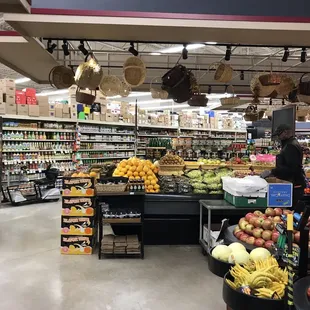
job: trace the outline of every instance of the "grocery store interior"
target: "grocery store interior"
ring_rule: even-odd
[[[239,0],[233,5],[195,0],[192,6],[158,0],[155,5],[129,0],[121,6],[111,1],[3,0],[0,4],[0,170],[1,181],[0,226],[0,308],[19,310],[97,309],[116,310],[202,309],[219,310],[310,310],[310,39],[310,18],[296,5],[289,13],[278,3],[256,7]]]

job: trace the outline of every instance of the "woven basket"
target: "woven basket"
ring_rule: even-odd
[[[298,95],[297,96],[297,97],[299,101],[300,102],[307,103],[305,104],[310,104],[310,96],[300,94]]]
[[[172,171],[183,171],[183,169],[185,165],[159,165],[159,170],[162,171],[167,171],[165,172]]]
[[[281,81],[279,85],[276,86],[276,90],[278,94],[279,95],[283,96],[287,96],[294,90],[295,86],[294,80],[289,76],[287,75],[282,75]]]
[[[74,78],[74,73],[70,68],[63,66],[57,66],[53,68],[52,69],[49,74],[49,80],[52,87],[59,89],[65,89],[70,87],[75,83]]]
[[[265,112],[264,111],[260,111],[254,114],[249,114],[245,113],[244,118],[245,121],[255,121],[259,120],[263,118]]]
[[[145,80],[146,76],[146,70],[140,67],[136,66],[126,66],[123,71],[124,75],[124,79],[127,84],[132,87],[137,87],[143,84]]]
[[[299,86],[299,93],[302,95],[310,96],[310,81],[304,81],[303,78],[309,74],[306,73],[302,75],[300,79]]]
[[[194,94],[191,99],[188,100],[188,102],[189,106],[206,107],[208,102],[208,99],[205,94]]]
[[[215,65],[217,66],[216,69],[214,76],[214,80],[218,82],[226,83],[230,81],[232,79],[233,71],[232,67],[229,65],[228,65],[221,62],[219,63],[215,63],[210,65],[209,69]]]
[[[123,81],[121,81],[121,85],[120,89],[119,94],[121,97],[128,97],[128,96],[131,92],[131,88],[128,84]]]
[[[117,77],[112,75],[108,76],[104,76],[101,81],[99,87],[100,91],[105,97],[110,96],[115,96],[119,95],[122,85],[122,84],[121,80]]]
[[[124,192],[126,189],[127,188],[127,184],[105,184],[97,183],[95,186],[96,193],[117,192]]]
[[[271,93],[272,95],[276,89],[276,87],[275,85],[267,86],[263,86],[259,80],[260,74],[256,74],[252,79],[250,85],[251,90],[254,95],[258,97],[270,97]]]
[[[231,85],[229,85],[231,88],[233,92],[233,96],[231,97],[225,98],[221,98],[220,100],[222,105],[238,105],[240,102],[240,98],[237,96],[235,96],[234,87]]]
[[[150,89],[151,95],[153,99],[167,99],[169,95],[167,91],[163,90],[160,85],[161,83],[161,79],[160,77],[157,77],[153,78],[150,84]],[[155,83],[157,84],[154,84]]]
[[[92,105],[94,102],[96,98],[96,91],[90,91],[91,93],[82,92],[80,88],[78,87],[76,91],[76,100],[77,102],[89,105]]]

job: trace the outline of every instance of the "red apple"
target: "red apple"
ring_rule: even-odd
[[[254,238],[256,237],[251,236],[246,239],[246,243],[249,244],[254,245],[256,239]]]
[[[275,212],[273,208],[268,208],[265,210],[265,214],[268,216],[274,216],[275,214]]]
[[[252,217],[255,216],[253,213],[248,213],[245,215],[245,219],[249,222]]]
[[[273,222],[276,223],[280,223],[282,221],[280,216],[276,216],[273,218]]]
[[[283,213],[281,208],[275,208],[274,211],[276,216],[281,216],[282,214]]]
[[[249,223],[245,220],[244,220],[240,223],[239,224],[240,228],[244,231],[246,227]]]
[[[263,231],[262,236],[262,238],[266,241],[271,240],[272,235],[272,231],[268,230],[264,230],[266,231]]]
[[[259,217],[255,219],[254,226],[260,228],[262,225],[264,221],[264,219]]]
[[[236,226],[233,231],[234,234],[239,231],[241,231],[241,227],[240,229],[239,225],[236,225]]]
[[[249,236],[248,234],[244,233],[240,236],[240,240],[244,242],[246,242],[246,241]]]
[[[268,219],[264,220],[264,221],[262,225],[262,228],[266,230],[273,230],[274,226],[273,222],[271,221],[273,220]]]
[[[261,238],[263,231],[263,229],[262,228],[258,228],[258,227],[254,229],[253,232],[253,236],[257,238]]]
[[[253,233],[254,227],[252,224],[247,224],[245,230],[246,233],[250,235],[254,234]]]
[[[265,240],[261,238],[257,238],[255,241],[254,245],[258,247],[263,247],[265,243]]]
[[[255,221],[259,218],[257,217],[254,215],[254,216],[250,218],[249,223],[253,225],[255,224]]]
[[[284,210],[283,213],[285,215],[291,214],[293,212],[289,210]]]
[[[246,221],[245,217],[244,217],[240,218],[240,219],[238,223],[239,227],[241,227],[240,224],[244,221]]]
[[[253,213],[257,216],[261,216],[264,214],[260,211],[256,211]]]
[[[307,296],[309,300],[310,298],[310,287],[308,287],[307,292]]]
[[[244,234],[242,230],[239,231],[235,233],[235,237],[240,240],[241,235]]]
[[[294,235],[294,239],[296,243],[299,243],[300,241],[300,232],[299,231],[295,233],[297,234]]]
[[[281,234],[277,231],[274,231],[272,234],[272,240],[275,244],[277,242],[280,235]]]
[[[273,241],[269,240],[270,241],[266,241],[264,245],[266,247],[264,248],[271,249],[273,247],[274,243]]]

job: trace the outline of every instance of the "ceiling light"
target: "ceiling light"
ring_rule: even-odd
[[[88,55],[88,52],[84,45],[84,41],[82,39],[80,42],[80,46],[79,44],[78,49],[84,54],[82,55],[86,55],[84,56]]]
[[[306,53],[306,48],[302,48],[301,56],[300,60],[302,63],[306,62],[307,52]]]
[[[227,46],[226,50],[225,59],[226,61],[230,61],[231,55],[231,46]]]
[[[208,88],[208,94],[211,94],[212,90],[212,87],[210,85]]]
[[[288,47],[284,47],[284,53],[282,58],[282,62],[287,62],[289,55],[289,51]]]
[[[168,48],[158,51],[158,52],[163,53],[177,53],[182,51],[184,47],[185,46],[180,45],[178,46],[176,46]],[[189,50],[193,50],[201,48],[205,46],[205,44],[190,44],[186,46],[186,48],[189,52]]]
[[[187,51],[186,46],[184,43],[184,47],[182,51],[182,59],[184,60],[188,59],[188,49]]]
[[[48,92],[44,92],[36,94],[36,96],[50,96],[55,95],[68,93],[70,91],[67,89],[61,89],[63,90],[59,90]]]
[[[206,41],[208,42],[204,42],[208,45],[215,45],[218,43],[214,41]]]
[[[52,40],[48,40],[47,47],[46,51],[47,50],[50,54],[52,54],[54,50],[57,46],[57,44],[53,43],[52,44]]]
[[[163,106],[153,107],[146,107],[145,110],[160,110],[164,109],[177,108],[184,108],[190,106],[187,104],[176,104],[174,105]]]
[[[159,52],[153,52],[151,53],[150,54],[150,55],[155,56],[159,56],[162,54]]]
[[[240,80],[244,80],[244,72],[243,69],[240,73]]]
[[[172,99],[163,100],[159,99],[156,99],[152,100],[140,101],[136,102],[138,103],[138,105],[150,104],[154,103],[158,103],[171,102],[171,103],[174,102]],[[133,101],[132,103],[134,103]]]
[[[144,96],[151,95],[151,92],[133,92],[131,93],[130,93],[128,97],[140,97]]]
[[[24,78],[17,79],[15,80],[15,84],[20,84],[25,83],[31,81],[31,79],[29,78],[24,77]]]
[[[134,47],[134,43],[132,42],[130,42],[130,46],[128,50],[132,55],[137,56],[138,56],[139,53],[138,52]]]
[[[70,54],[69,48],[67,40],[63,40],[63,44],[62,47],[64,54],[64,56],[69,56]]]

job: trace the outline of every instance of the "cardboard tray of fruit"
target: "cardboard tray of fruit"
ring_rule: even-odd
[[[300,279],[294,283],[294,301],[295,309],[298,310],[306,310],[310,309],[310,276]]]
[[[240,291],[241,290],[236,290],[229,286],[225,279],[233,280],[232,276],[229,271],[224,277],[223,286],[223,299],[227,306],[234,310],[250,310],[248,309],[255,310],[281,310],[285,309],[286,302],[285,298],[280,300],[260,298],[255,296],[246,294]]]

